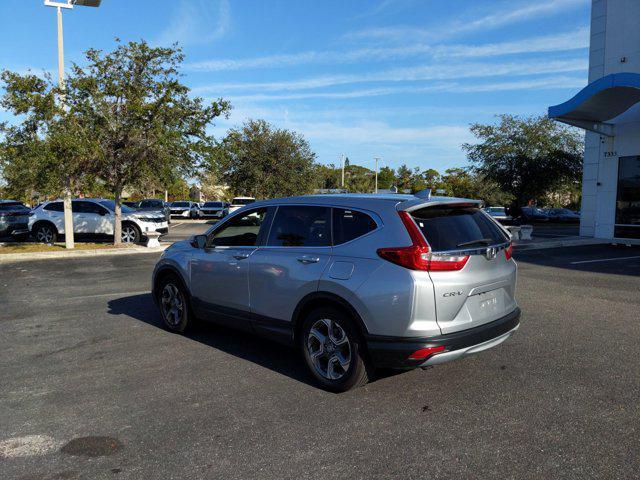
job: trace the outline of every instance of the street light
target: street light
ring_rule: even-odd
[[[62,8],[72,9],[76,6],[99,7],[101,0],[70,0],[64,1],[44,0],[44,5],[57,8],[57,28],[58,50],[58,78],[60,90],[64,89],[64,63],[63,40]],[[65,247],[68,249],[74,249],[73,223],[70,184],[65,185],[64,202],[64,218],[65,240]],[[60,102],[64,108],[64,97],[61,95]]]

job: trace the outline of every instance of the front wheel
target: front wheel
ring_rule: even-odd
[[[300,340],[306,365],[308,369],[318,383],[325,389],[336,392],[343,392],[365,384],[369,381],[369,376],[362,341],[354,327],[350,317],[337,309],[329,308],[320,308],[310,313],[304,321]]]
[[[123,243],[139,243],[141,238],[141,234],[140,229],[135,225],[130,223],[126,223],[122,225],[121,239]]]

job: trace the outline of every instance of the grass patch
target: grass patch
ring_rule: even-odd
[[[23,243],[13,243],[0,246],[0,254],[21,253],[33,253],[46,252],[65,251],[65,243],[57,243],[50,245],[38,243],[25,242]],[[130,248],[134,245],[128,244],[122,244],[117,247],[110,243],[81,243],[75,242],[75,250],[88,250],[103,249],[126,248]]]

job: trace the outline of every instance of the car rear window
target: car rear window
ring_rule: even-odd
[[[433,251],[441,251],[454,250],[462,248],[470,248],[503,243],[508,240],[506,236],[495,223],[484,214],[479,208],[473,207],[447,206],[433,206],[414,211],[412,215]]]
[[[0,203],[0,211],[9,211],[13,212],[20,211],[29,212],[29,209],[24,205],[20,202],[7,202],[3,203]]]
[[[223,206],[222,202],[206,202],[205,204],[204,202],[204,207],[213,208],[219,208]]]
[[[280,246],[289,247],[302,246],[306,247],[311,246],[330,246],[330,208],[325,207],[307,206],[280,206],[277,211],[275,218],[271,227],[268,243],[269,246]]]
[[[377,228],[376,222],[368,215],[362,212],[347,209],[333,208],[333,240],[334,245],[339,245],[345,243],[368,233]]]

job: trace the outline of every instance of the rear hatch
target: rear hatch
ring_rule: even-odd
[[[514,298],[516,279],[516,264],[511,258],[510,238],[507,233],[475,203],[434,202],[416,206],[407,210],[424,236],[434,257],[445,258],[450,255],[465,259],[460,270],[430,268],[429,274],[434,286],[437,322],[443,334],[469,329],[498,319],[512,312],[517,306]]]

